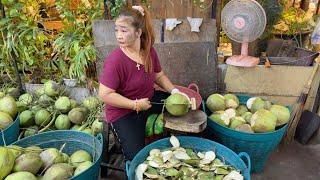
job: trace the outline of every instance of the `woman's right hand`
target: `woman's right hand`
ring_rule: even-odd
[[[141,111],[145,110],[149,110],[147,109],[151,108],[151,104],[148,98],[143,98],[138,100],[137,99],[137,104],[139,108]]]

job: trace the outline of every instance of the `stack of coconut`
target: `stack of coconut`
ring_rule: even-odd
[[[288,108],[279,104],[275,104],[260,97],[255,97],[249,98],[245,105],[240,105],[239,100],[237,96],[233,94],[225,94],[224,96],[220,94],[213,94],[208,97],[206,101],[206,105],[212,113],[209,117],[210,119],[223,126],[228,127],[235,130],[240,131],[252,133],[257,133],[270,132],[275,131],[276,128],[281,126],[285,124],[289,121],[290,117],[290,112]]]
[[[81,173],[91,167],[93,163],[91,155],[87,152],[83,150],[78,150],[74,152],[71,156],[63,152],[63,148],[60,150],[53,148],[42,149],[36,146],[32,146],[25,148],[20,147],[15,145],[4,147],[0,147],[0,179],[11,180],[35,180],[39,179],[46,180],[65,180],[77,175]]]

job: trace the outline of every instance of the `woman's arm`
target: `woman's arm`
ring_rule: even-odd
[[[169,79],[162,70],[161,72],[157,73],[156,74],[156,84],[158,85],[168,92],[171,93],[171,91],[175,88],[171,81]]]

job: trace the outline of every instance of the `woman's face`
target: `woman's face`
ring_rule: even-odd
[[[140,37],[141,35],[141,33],[134,28],[131,24],[132,19],[131,19],[127,17],[120,17],[116,20],[115,25],[115,35],[119,46],[124,47],[132,46]]]

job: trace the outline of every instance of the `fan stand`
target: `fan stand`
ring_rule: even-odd
[[[241,48],[241,55],[234,55],[230,57],[226,60],[226,64],[233,65],[233,66],[246,67],[253,67],[259,64],[260,61],[259,58],[250,56],[248,56],[248,43],[242,43]]]

